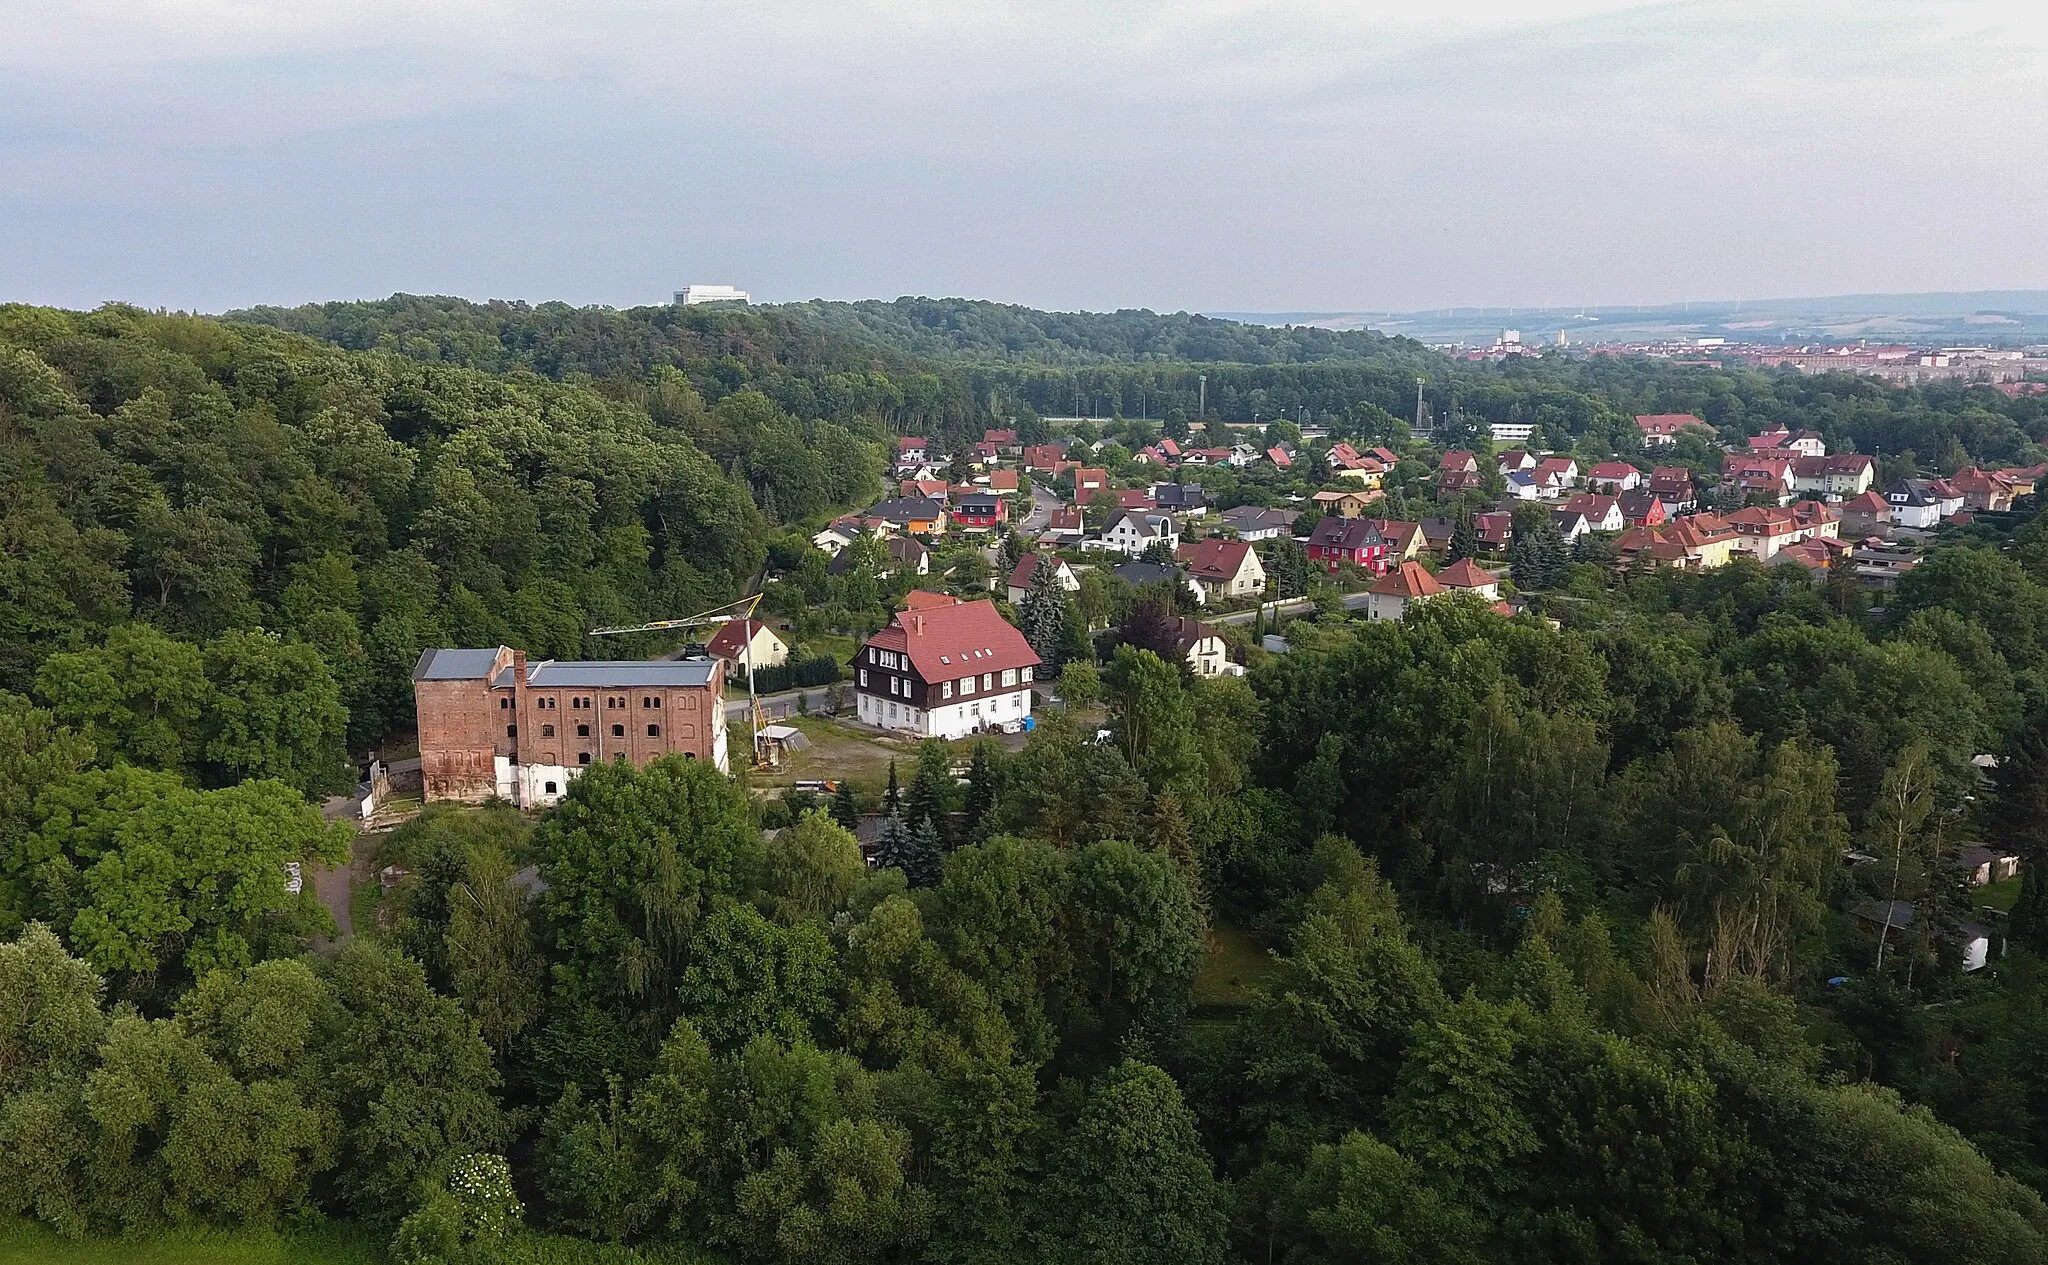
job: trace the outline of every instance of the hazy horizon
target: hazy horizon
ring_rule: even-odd
[[[2027,141],[2048,131],[2048,12],[1985,0],[1703,4],[1682,0],[1458,0],[1425,14],[1391,3],[1032,4],[889,0],[829,5],[773,0],[741,9],[686,0],[591,4],[464,0],[428,7],[373,0],[308,8],[272,0],[1,0],[0,298],[87,307],[108,299],[202,311],[413,293],[643,306],[690,282],[730,282],[766,301],[957,294],[1060,310],[1351,312],[1594,306],[2048,288],[2048,170],[2027,160]]]

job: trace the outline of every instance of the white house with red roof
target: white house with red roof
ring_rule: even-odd
[[[929,460],[929,443],[926,437],[903,436],[898,439],[896,458],[898,465],[913,464],[922,464]]]
[[[1176,559],[1186,565],[1190,576],[1201,585],[1207,602],[1219,602],[1262,596],[1267,575],[1260,560],[1250,544],[1245,541],[1211,538],[1181,545],[1176,552]]]
[[[1575,459],[1568,456],[1550,456],[1543,459],[1529,472],[1542,499],[1555,499],[1565,496],[1575,487],[1580,476],[1580,469]]]
[[[788,648],[779,636],[765,624],[753,619],[738,619],[723,623],[706,645],[706,655],[726,662],[728,676],[744,678],[750,666],[756,670],[784,665],[788,657]]]
[[[1657,447],[1675,444],[1679,433],[1686,426],[1707,426],[1703,419],[1691,414],[1653,414],[1635,416],[1635,422],[1642,434],[1643,442],[1646,447]]]
[[[1031,712],[1033,671],[1041,663],[1019,631],[1002,618],[992,602],[985,600],[904,611],[863,644],[852,660],[858,716],[865,724],[952,740],[980,731],[1020,724]]]
[[[1368,621],[1400,620],[1412,604],[1442,595],[1446,588],[1418,562],[1407,561],[1392,569],[1368,591],[1366,614]]]
[[[1007,579],[1007,597],[1013,606],[1021,604],[1029,593],[1040,565],[1051,565],[1057,586],[1070,593],[1078,591],[1080,587],[1079,579],[1066,561],[1055,556],[1032,552],[1023,555]]]
[[[1616,496],[1590,493],[1580,493],[1567,498],[1562,504],[1562,508],[1582,513],[1585,517],[1588,531],[1617,532],[1629,524]]]
[[[1644,483],[1641,471],[1629,463],[1617,461],[1609,461],[1595,464],[1587,474],[1587,481],[1594,490],[1616,494],[1638,488]]]
[[[1446,566],[1434,577],[1439,585],[1448,591],[1473,593],[1491,602],[1499,599],[1498,578],[1467,557]]]

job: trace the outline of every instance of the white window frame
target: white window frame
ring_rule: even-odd
[[[994,673],[985,673],[981,675],[980,688],[985,691],[994,688]]]
[[[1002,672],[1002,678],[1001,683],[1003,687],[1014,687],[1017,683],[1017,671],[1014,669],[1007,669]]]
[[[868,685],[868,673],[867,669],[863,668],[859,670],[859,684],[864,687]]]
[[[942,684],[942,697],[950,699],[954,694],[954,681],[948,680]]]

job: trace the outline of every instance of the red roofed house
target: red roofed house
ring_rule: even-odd
[[[1872,456],[1856,453],[1843,453],[1832,455],[1797,455],[1792,458],[1793,490],[1798,493],[1818,493],[1831,500],[1844,500],[1870,490],[1875,477],[1875,465]]]
[[[1511,543],[1514,533],[1512,512],[1488,512],[1475,515],[1474,520],[1477,536],[1482,546],[1490,552],[1505,554]]]
[[[1761,495],[1771,499],[1774,504],[1781,505],[1791,497],[1794,487],[1791,458],[1730,454],[1724,460],[1723,477],[1741,490],[1746,495]]]
[[[920,464],[928,460],[929,445],[927,438],[904,436],[897,441],[897,464]]]
[[[1513,472],[1533,470],[1538,463],[1538,459],[1525,449],[1509,449],[1497,455],[1497,466],[1503,475]]]
[[[1037,570],[1042,565],[1051,565],[1054,569],[1055,583],[1069,593],[1079,591],[1080,581],[1066,561],[1055,556],[1031,552],[1023,555],[1007,579],[1007,597],[1013,606],[1022,603],[1028,595]]]
[[[1840,532],[1851,539],[1859,539],[1873,535],[1888,535],[1892,522],[1891,506],[1882,493],[1871,490],[1844,502],[1838,508],[1840,515]]]
[[[1747,438],[1747,443],[1751,452],[1770,451],[1785,449],[1791,437],[1788,430],[1779,427]]]
[[[1389,449],[1382,446],[1368,449],[1365,455],[1374,457],[1390,468],[1400,461],[1399,455]]]
[[[1641,486],[1643,481],[1641,472],[1634,466],[1625,462],[1611,461],[1597,464],[1589,471],[1587,476],[1590,486],[1598,491],[1618,494]]]
[[[1267,576],[1258,556],[1248,542],[1211,538],[1180,546],[1176,552],[1176,559],[1185,564],[1190,576],[1201,585],[1207,602],[1217,602],[1262,596]]]
[[[1084,513],[1079,506],[1062,505],[1050,511],[1047,525],[1039,539],[1054,544],[1070,544],[1080,541],[1085,534]]]
[[[919,498],[941,500],[947,499],[950,489],[948,483],[942,479],[921,480],[917,479],[904,479],[899,481],[899,496],[903,498]]]
[[[1542,459],[1530,472],[1538,490],[1538,495],[1546,499],[1553,499],[1564,496],[1576,485],[1580,472],[1576,461],[1569,457],[1553,456]]]
[[[982,442],[994,446],[999,449],[1012,449],[1017,447],[1018,443],[1017,431],[1010,429],[987,429],[984,434]]]
[[[1624,517],[1631,526],[1658,526],[1668,521],[1669,515],[1665,508],[1665,502],[1654,492],[1644,489],[1637,489],[1621,493],[1617,499]]]
[[[1121,508],[1128,510],[1149,511],[1158,508],[1157,503],[1150,490],[1142,488],[1120,489],[1116,491]]]
[[[1378,572],[1385,572],[1387,543],[1373,520],[1362,518],[1346,518],[1327,516],[1317,522],[1309,538],[1306,551],[1310,559],[1324,565],[1333,574],[1346,562]]]
[[[728,677],[744,678],[748,672],[750,654],[752,669],[780,666],[787,661],[788,647],[773,630],[757,620],[730,620],[722,625],[706,644],[706,655],[726,662]]]
[[[1654,415],[1637,415],[1635,421],[1642,434],[1645,447],[1667,446],[1675,443],[1680,430],[1689,425],[1706,426],[1705,421],[1691,414],[1658,414]]]
[[[1656,467],[1652,472],[1647,485],[1649,491],[1665,504],[1667,513],[1675,515],[1696,508],[1697,496],[1691,472],[1687,467]]]
[[[1020,488],[1018,473],[1014,470],[1003,469],[992,471],[988,476],[988,490],[1000,494],[1013,494],[1018,492]]]
[[[1054,444],[1043,444],[1025,448],[1022,455],[1022,464],[1026,470],[1054,473],[1063,462],[1065,451],[1061,446]]]
[[[1440,493],[1452,493],[1484,486],[1484,480],[1480,474],[1477,460],[1470,452],[1463,450],[1448,450],[1439,462],[1437,486]]]
[[[1089,494],[1094,491],[1107,489],[1109,485],[1109,477],[1106,469],[1097,468],[1077,467],[1074,472],[1074,486],[1077,499],[1085,502]]]
[[[1018,630],[1003,619],[992,602],[985,600],[900,612],[891,624],[867,639],[852,660],[858,716],[863,723],[954,740],[980,730],[1020,723],[1030,715],[1033,672],[1040,662]]]
[[[1420,523],[1409,520],[1371,519],[1372,524],[1380,534],[1384,544],[1382,566],[1390,566],[1416,557],[1424,547],[1425,539]],[[1478,515],[1474,521],[1491,517],[1506,518],[1510,525],[1509,532],[1511,536],[1512,515]],[[1481,522],[1480,529],[1484,540],[1485,525]]]
[[[1366,614],[1369,621],[1400,620],[1411,605],[1443,594],[1447,590],[1419,562],[1402,562],[1368,591]]]
[[[1617,532],[1627,526],[1627,520],[1615,496],[1588,493],[1578,493],[1563,501],[1563,508],[1584,514],[1588,530],[1602,532]]]
[[[1435,578],[1439,585],[1449,591],[1473,593],[1491,602],[1499,599],[1498,578],[1469,559],[1462,559],[1442,569]]]
[[[1951,484],[1964,494],[1964,507],[1972,511],[2001,511],[2010,510],[2015,494],[2015,482],[2001,474],[1987,472],[1973,466],[1958,470],[1950,479]]]
[[[1742,537],[1739,548],[1762,561],[1769,560],[1785,547],[1805,538],[1805,533],[1788,509],[1778,508],[1751,507],[1729,514],[1726,519]]]
[[[1266,449],[1264,456],[1278,467],[1283,469],[1290,468],[1293,463],[1291,454],[1283,447],[1277,446]]]

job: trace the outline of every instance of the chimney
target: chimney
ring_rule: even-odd
[[[924,616],[920,611],[915,617],[914,621],[916,633],[921,637],[924,633]]]
[[[513,680],[515,690],[523,687],[527,679],[527,656],[525,650],[515,649],[512,656]]]

